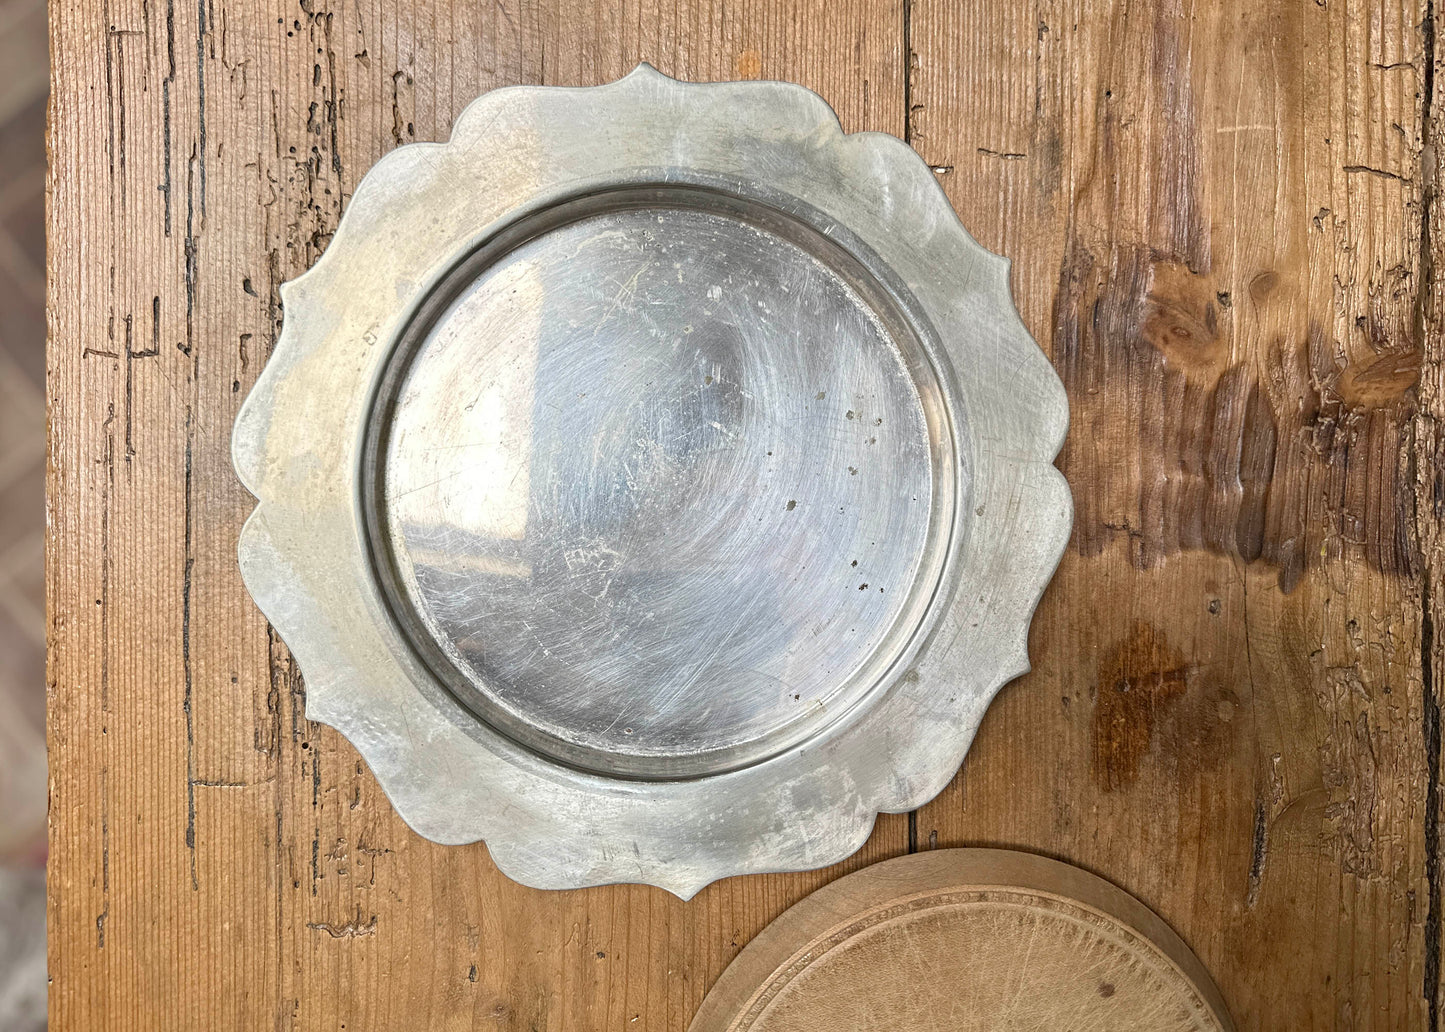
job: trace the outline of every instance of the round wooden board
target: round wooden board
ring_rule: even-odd
[[[1114,1032],[1233,1032],[1222,999],[1202,965],[1162,920],[1124,891],[1080,869],[1031,854],[991,849],[952,849],[914,854],[877,864],[825,886],[781,915],[742,951],[710,991],[690,1028],[691,1032],[813,1032],[845,1029],[896,1030],[1110,1030]]]

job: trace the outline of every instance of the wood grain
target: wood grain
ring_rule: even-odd
[[[160,4],[138,0],[53,7],[56,66],[51,122],[51,666],[53,1023],[68,1028],[682,1028],[725,962],[770,918],[829,874],[725,882],[685,905],[663,891],[635,886],[565,894],[528,891],[497,875],[482,846],[448,850],[421,840],[400,823],[346,741],[304,720],[304,688],[288,656],[249,601],[236,571],[235,538],[252,504],[231,473],[228,445],[233,414],[272,346],[281,316],[277,285],[307,268],[322,250],[357,179],[384,152],[407,141],[445,139],[460,108],[484,90],[516,82],[588,84],[622,76],[644,55],[665,71],[694,79],[762,75],[800,80],[830,97],[850,129],[901,129],[903,71],[898,12],[859,4],[743,7],[684,5],[661,21],[630,5]],[[906,849],[906,818],[888,818],[852,867]]]
[[[1123,885],[1173,924],[1212,971],[1242,1028],[1436,1027],[1439,888],[1426,831],[1438,769],[1438,744],[1421,732],[1436,701],[1421,669],[1423,569],[1416,543],[1412,445],[1422,338],[1420,331],[1423,80],[1434,58],[1422,7],[1220,3],[1029,7],[914,4],[913,143],[936,166],[961,216],[985,245],[1013,256],[1017,303],[1069,387],[1073,421],[1062,462],[1077,504],[1075,539],[1034,623],[1034,674],[1005,691],[989,714],[960,780],[916,818],[918,845],[1001,844],[1067,857]]]
[[[1421,3],[1048,3],[681,1],[662,11],[628,2],[380,3],[90,0],[51,6],[49,550],[52,1020],[55,1028],[684,1028],[716,974],[770,918],[842,870],[932,844],[1009,844],[1081,862],[1136,894],[1174,926],[1212,971],[1242,1027],[1435,1028],[1439,1011],[1439,593],[1430,590],[1440,519],[1441,289],[1432,123],[1434,12]],[[281,315],[277,286],[315,261],[364,170],[399,143],[444,138],[459,110],[482,90],[519,81],[585,85],[621,76],[642,58],[681,78],[781,77],[816,88],[851,129],[907,134],[981,242],[1012,257],[1018,307],[1069,386],[1075,418],[1063,460],[1079,508],[1075,540],[1034,626],[1034,673],[1008,688],[989,715],[961,779],[916,817],[884,817],[860,856],[825,873],[729,879],[685,904],[648,887],[536,893],[499,877],[482,847],[436,848],[405,829],[344,739],[304,720],[304,684],[240,585],[233,546],[251,502],[229,469],[229,424],[274,341]]]
[[[1080,1032],[1229,1032],[1233,1027],[1212,980],[1189,950],[1159,918],[1116,887],[1075,867],[1032,854],[998,849],[934,849],[881,862],[831,882],[785,912],[752,940],[709,991],[688,1032],[822,1032],[861,1027],[880,1032],[993,1032],[998,1029],[1071,1029]]]

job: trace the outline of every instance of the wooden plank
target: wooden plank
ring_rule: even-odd
[[[233,541],[251,503],[229,472],[228,426],[280,325],[276,285],[315,261],[362,171],[398,143],[439,138],[475,94],[511,82],[595,83],[619,76],[641,57],[682,78],[781,77],[805,83],[831,100],[850,129],[907,130],[982,243],[1011,256],[1020,310],[1069,383],[1076,418],[1064,462],[1079,505],[1079,530],[1032,635],[1036,672],[1005,692],[985,723],[963,777],[913,821],[887,817],[851,869],[909,845],[1014,844],[1084,863],[1158,908],[1204,959],[1244,1027],[1432,1027],[1438,1015],[1438,638],[1420,612],[1438,542],[1441,286],[1422,296],[1423,100],[1434,48],[1423,5],[1141,4],[686,2],[664,12],[627,4],[174,4],[106,0],[53,7],[50,250],[51,973],[55,1028],[684,1027],[706,987],[742,944],[783,907],[834,874],[731,879],[684,905],[652,888],[537,894],[498,877],[481,848],[438,849],[402,826],[343,739],[303,721],[304,686],[238,582]]]
[[[848,129],[902,129],[901,11],[863,3],[681,3],[659,16],[631,3],[355,4],[103,0],[52,6],[50,472],[51,1005],[54,1028],[682,1028],[729,958],[771,917],[837,871],[726,881],[685,904],[657,889],[627,887],[558,894],[523,889],[498,876],[482,847],[440,849],[401,824],[344,739],[303,719],[304,688],[285,651],[248,600],[235,568],[235,536],[252,503],[231,474],[227,445],[233,415],[273,344],[281,315],[276,286],[316,260],[361,174],[384,152],[407,141],[444,139],[461,107],[485,89],[518,82],[589,84],[622,76],[641,58],[686,78],[782,77],[810,85],[836,105]],[[906,817],[892,817],[847,869],[906,849]]]
[[[1421,565],[1415,535],[1413,421],[1423,342],[1418,322],[1424,78],[1433,58],[1423,4],[1151,3],[913,2],[912,138],[981,242],[1012,257],[1018,306],[1069,386],[1073,421],[1062,464],[1075,491],[1077,531],[1031,635],[1035,673],[1006,690],[989,714],[961,779],[916,818],[918,845],[1003,844],[1058,855],[1106,875],[1159,911],[1201,955],[1244,1028],[1436,1027],[1439,873],[1424,831],[1439,771],[1434,689],[1422,679]]]
[[[1444,80],[1439,74],[1435,54],[1445,23],[1445,12],[1432,9],[1433,18],[1422,23],[1422,30],[1428,32],[1430,71],[1421,87],[1425,95],[1424,147],[1420,164],[1421,178],[1432,186],[1422,192],[1422,264],[1424,276],[1421,293],[1420,324],[1423,355],[1415,429],[1415,478],[1417,527],[1421,551],[1422,640],[1421,654],[1424,689],[1422,728],[1428,766],[1426,809],[1423,816],[1428,893],[1423,993],[1429,1027],[1438,1028],[1443,1000],[1440,945],[1442,894],[1440,860],[1441,697],[1440,672],[1445,669],[1445,643],[1437,629],[1445,626],[1445,611],[1436,574],[1445,566],[1445,446],[1445,261],[1445,208],[1440,201],[1438,184],[1445,180],[1445,154],[1438,145],[1445,125]]]

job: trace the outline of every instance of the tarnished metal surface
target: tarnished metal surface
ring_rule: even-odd
[[[938,584],[954,511],[954,458],[938,385],[915,338],[895,339],[869,303],[827,262],[755,222],[713,212],[713,193],[687,190],[627,209],[582,217],[517,247],[471,278],[406,355],[386,433],[378,504],[402,590],[395,609],[418,617],[414,629],[462,700],[539,751],[597,770],[651,776],[709,773],[759,759],[817,730],[878,682],[906,643]],[[940,447],[933,448],[920,390],[937,413]],[[925,381],[916,384],[902,353],[905,346]]]
[[[249,588],[297,656],[308,683],[308,713],[351,737],[406,820],[444,843],[486,839],[499,867],[540,887],[644,880],[686,895],[724,874],[821,866],[854,850],[880,810],[908,810],[935,794],[954,773],[992,693],[1024,668],[1027,619],[1068,533],[1068,492],[1051,465],[1067,415],[1059,381],[1020,324],[1007,295],[1006,266],[968,239],[921,160],[891,136],[843,136],[830,110],[809,91],[782,83],[682,85],[644,66],[618,84],[586,90],[518,88],[485,95],[462,116],[450,144],[402,147],[367,174],[323,260],[285,290],[286,322],[276,353],[236,422],[235,466],[261,502],[242,536],[241,561]]]

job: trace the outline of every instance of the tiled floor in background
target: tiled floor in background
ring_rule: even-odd
[[[45,1026],[44,894],[43,861],[46,794],[44,759],[45,647],[43,559],[44,551],[44,430],[45,320],[44,242],[45,110],[48,84],[46,13],[44,0],[0,0],[0,183],[0,1030],[32,1032]]]
[[[44,700],[44,621],[43,568],[44,540],[44,423],[45,321],[44,242],[45,110],[47,90],[45,6],[35,0],[0,0],[0,67],[7,71],[0,79],[0,690],[17,701],[23,714],[43,726]]]

